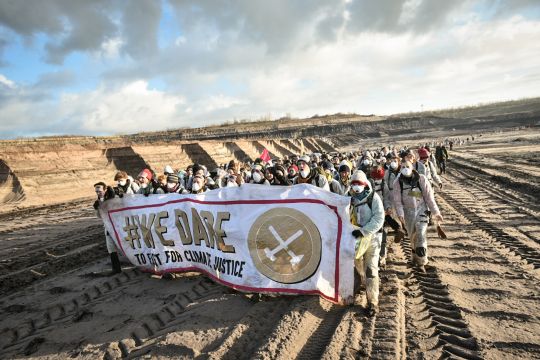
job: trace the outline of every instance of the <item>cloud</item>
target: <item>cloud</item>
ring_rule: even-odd
[[[0,74],[0,85],[2,85],[8,88],[13,89],[15,88],[15,83],[11,80],[10,80],[6,77],[4,75]]]
[[[131,3],[126,3],[123,15],[123,38],[125,42],[123,49],[125,52],[134,58],[146,57],[155,55],[158,51],[157,42],[157,35],[159,23],[161,16],[161,6],[160,1],[148,0],[138,0],[136,6]]]
[[[369,0],[231,1],[140,1],[135,5],[117,0],[90,2],[66,0],[36,1],[0,2],[0,40],[0,54],[17,36],[30,40],[38,34],[45,42],[44,49],[36,49],[36,57],[44,57],[51,63],[25,86],[13,81],[12,73],[2,70],[5,78],[0,78],[0,129],[3,133],[62,132],[93,134],[156,130],[186,126],[201,126],[238,118],[255,119],[268,114],[278,118],[288,112],[297,117],[338,112],[388,113],[432,108],[537,95],[540,66],[534,59],[539,59],[540,9],[538,2],[522,0],[503,2],[460,0],[446,2],[422,0]],[[82,66],[58,66],[72,52],[83,52]],[[163,25],[175,23],[164,31]]]

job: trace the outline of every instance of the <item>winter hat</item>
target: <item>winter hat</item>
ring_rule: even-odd
[[[350,172],[351,170],[351,165],[345,160],[340,163],[339,170],[338,170],[340,173],[344,171]]]
[[[369,187],[369,182],[365,173],[364,172],[360,170],[356,170],[353,174],[351,178],[351,185],[356,184],[367,187],[368,185]]]
[[[304,155],[300,157],[297,161],[297,165],[301,162],[305,162],[306,164],[310,164],[311,162],[310,157],[308,155]]]
[[[296,171],[294,172],[298,172],[298,168],[297,165],[293,164],[294,165],[290,165],[288,168],[288,172],[289,171],[292,169]]]
[[[263,166],[259,163],[257,163],[253,165],[252,170],[258,170],[262,172],[263,170]]]
[[[429,152],[428,150],[424,148],[420,148],[418,151],[419,158],[421,159],[425,159],[429,158]]]
[[[411,152],[408,148],[407,150],[403,150],[400,152],[400,156],[402,159],[411,154]]]
[[[327,160],[326,160],[322,162],[321,166],[324,170],[333,169],[333,164]]]
[[[167,182],[170,183],[178,183],[179,181],[179,177],[177,175],[173,174],[169,174],[167,177]]]
[[[138,177],[142,177],[146,178],[150,181],[151,181],[153,176],[152,177],[152,172],[148,169],[144,169],[139,173]]]
[[[384,168],[379,166],[373,169],[372,170],[370,174],[372,179],[378,180],[383,179],[385,173]]]
[[[200,170],[204,170],[202,166],[200,164],[196,163],[195,163],[192,168],[193,174],[197,173]]]
[[[171,166],[170,165],[166,165],[164,169],[164,174],[173,174],[174,172]]]

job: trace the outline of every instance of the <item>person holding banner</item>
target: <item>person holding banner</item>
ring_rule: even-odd
[[[193,176],[191,194],[201,194],[207,191],[207,184],[205,176],[198,173],[197,174]]]
[[[301,184],[305,183],[310,184],[328,191],[330,191],[330,188],[327,179],[322,175],[315,169],[310,167],[310,159],[308,155],[303,155],[298,159],[297,164],[299,171],[299,175],[294,179],[294,184]]]
[[[352,224],[359,227],[351,233],[356,239],[356,244],[355,267],[360,277],[366,288],[366,294],[368,303],[367,312],[369,316],[373,316],[378,310],[379,296],[379,261],[382,237],[382,229],[384,222],[384,208],[382,199],[372,188],[371,184],[368,180],[366,174],[360,170],[356,170],[351,177],[351,185],[349,193],[351,196],[351,209],[350,214]]]
[[[101,204],[105,201],[115,197],[115,190],[103,182],[99,182],[94,185],[94,189],[97,196],[97,200],[95,201],[93,206],[96,211],[99,218],[101,218],[101,214],[99,210]],[[118,255],[116,246],[112,238],[107,230],[105,228],[105,236],[107,249],[111,259],[112,269],[112,274],[120,273],[122,271]]]

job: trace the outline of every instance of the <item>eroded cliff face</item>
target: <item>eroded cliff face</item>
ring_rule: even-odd
[[[29,206],[71,201],[75,199],[93,197],[93,184],[101,180],[112,185],[114,174],[120,169],[135,177],[142,168],[149,168],[160,174],[167,164],[176,169],[184,169],[192,163],[205,164],[210,171],[234,159],[240,162],[255,160],[266,148],[273,157],[303,153],[328,152],[358,144],[364,139],[374,139],[383,143],[390,143],[398,137],[411,139],[428,131],[435,131],[452,136],[458,133],[524,126],[537,126],[540,115],[540,101],[527,109],[512,109],[518,111],[499,114],[486,113],[482,116],[465,118],[435,116],[397,117],[384,118],[375,116],[331,116],[312,119],[293,119],[259,123],[216,126],[197,129],[186,129],[111,137],[66,137],[5,141],[0,142],[0,212],[7,211],[17,206]]]
[[[318,139],[291,140],[287,139],[222,141],[217,140],[195,141],[142,141],[135,143],[130,139],[114,138],[44,138],[46,139],[9,141],[0,142],[0,202],[3,206],[1,212],[8,211],[16,207],[43,205],[94,197],[93,185],[100,180],[112,185],[115,173],[121,169],[135,178],[142,169],[149,168],[160,174],[166,165],[170,165],[176,170],[185,169],[189,164],[198,163],[205,165],[210,171],[223,164],[227,164],[231,159],[240,162],[254,161],[266,148],[274,158],[301,152],[303,147],[305,152],[319,152],[335,150],[330,144]]]

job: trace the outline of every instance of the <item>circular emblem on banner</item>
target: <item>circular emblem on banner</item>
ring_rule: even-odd
[[[250,229],[248,236],[248,245],[251,257],[257,269],[265,276],[277,282],[284,283],[297,283],[305,280],[312,276],[318,268],[321,258],[321,237],[317,227],[310,218],[303,213],[294,209],[281,207],[272,209],[259,216]]]

